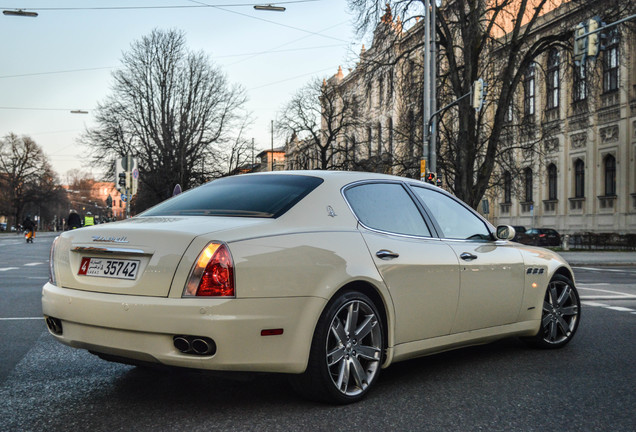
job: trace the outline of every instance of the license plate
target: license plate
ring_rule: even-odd
[[[132,280],[136,279],[140,264],[140,260],[114,259],[107,259],[91,257],[83,257],[78,274],[78,275],[113,278],[126,279]]]

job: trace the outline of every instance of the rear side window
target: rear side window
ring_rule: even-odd
[[[346,189],[344,194],[354,212],[362,224],[370,228],[385,232],[408,235],[431,237],[430,231],[417,207],[407,192],[399,183],[375,183],[371,184],[363,184]]]
[[[156,206],[141,214],[145,216],[192,215],[227,216],[275,218],[283,214],[323,182],[320,178],[308,176],[286,175],[244,175],[219,179],[179,195]]]

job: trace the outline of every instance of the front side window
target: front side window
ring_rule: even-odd
[[[254,217],[275,218],[283,214],[323,182],[320,178],[308,176],[290,175],[238,175],[219,179],[178,195],[140,214],[140,216],[163,216],[174,215]]]
[[[548,59],[547,80],[546,84],[547,94],[547,109],[553,109],[559,107],[559,87],[560,89],[559,72],[560,58],[558,50],[552,49],[549,54]]]
[[[384,232],[407,235],[431,237],[431,233],[416,205],[402,185],[395,183],[370,183],[351,187],[345,190],[344,194],[353,211],[361,223],[369,228]]]
[[[441,193],[431,189],[414,186],[413,190],[433,216],[442,230],[441,237],[448,239],[475,240],[491,240],[492,238],[487,226],[481,219],[459,202]]]

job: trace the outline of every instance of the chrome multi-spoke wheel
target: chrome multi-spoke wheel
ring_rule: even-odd
[[[364,392],[373,380],[379,369],[380,365],[382,345],[382,334],[377,315],[370,305],[361,300],[353,300],[341,306],[333,318],[329,327],[329,332],[326,342],[326,362],[333,383],[339,391],[348,396],[356,396]]]
[[[365,294],[355,291],[347,291],[334,298],[325,309],[316,327],[312,343],[308,366],[304,374],[290,376],[293,388],[302,395],[311,399],[343,404],[355,402],[362,398],[368,393],[369,389],[377,380],[380,373],[385,345],[385,337],[383,320],[374,302]]]
[[[548,285],[543,302],[541,324],[541,328],[534,341],[538,346],[549,348],[557,348],[563,346],[571,340],[579,324],[581,307],[578,293],[572,281],[561,275],[555,275]]]

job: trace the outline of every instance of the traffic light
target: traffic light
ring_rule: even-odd
[[[602,23],[599,17],[592,17],[587,22],[587,32],[592,34],[588,34],[587,39],[587,57],[590,57],[594,59],[598,56],[599,52],[602,48],[600,42],[602,37],[600,32],[590,33],[597,30],[601,27],[604,27],[604,23]]]
[[[117,189],[120,190],[123,188],[126,188],[126,182],[127,176],[126,172],[122,172],[118,173],[118,180]]]
[[[576,27],[574,33],[574,59],[577,66],[584,62],[586,58],[587,54],[588,37],[584,35],[586,35],[587,31],[587,26],[585,22],[580,22]]]
[[[472,96],[471,105],[477,112],[483,107],[484,87],[485,85],[483,80],[481,78],[473,83]]]
[[[435,185],[437,185],[437,177],[436,173],[430,172],[428,173],[427,173],[425,178],[426,182]]]

